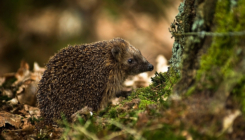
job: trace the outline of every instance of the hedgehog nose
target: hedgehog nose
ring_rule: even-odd
[[[151,64],[148,65],[148,70],[151,71],[154,69],[154,66]]]

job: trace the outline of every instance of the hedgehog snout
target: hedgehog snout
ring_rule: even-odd
[[[152,64],[148,64],[148,70],[151,71],[155,68],[154,67]]]

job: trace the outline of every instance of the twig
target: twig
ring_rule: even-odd
[[[198,32],[194,32],[180,33],[176,33],[172,32],[172,33],[174,37],[189,36],[202,36],[200,37],[209,36],[215,36],[219,37],[230,36],[244,36],[245,34],[245,30],[241,31],[235,32],[225,32],[221,33],[209,32],[204,31]]]
[[[103,138],[102,140],[108,140],[112,139],[117,136],[119,136],[123,134],[123,132],[114,132],[109,135]]]
[[[150,127],[144,130],[145,131],[150,131],[162,128],[164,126],[162,124],[158,124],[158,125]]]
[[[77,127],[76,129],[81,132],[88,137],[94,140],[99,140],[99,139],[96,135],[91,133],[87,131],[85,127]]]
[[[136,138],[134,139],[141,140],[147,140],[141,136],[141,132],[138,132],[135,130],[127,127],[118,122],[111,120],[109,120],[105,121],[116,126],[122,129],[123,130],[124,130],[128,133],[134,136]]]

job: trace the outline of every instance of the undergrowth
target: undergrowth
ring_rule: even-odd
[[[170,69],[167,73],[155,73],[155,77],[152,78],[152,84],[148,87],[138,89],[125,99],[121,101],[118,105],[114,106],[111,105],[103,110],[91,116],[87,121],[80,117],[76,123],[70,125],[64,120],[65,132],[63,135],[63,139],[67,139],[69,137],[76,139],[109,139],[113,138],[136,139],[185,139],[181,135],[179,131],[175,133],[175,128],[169,124],[159,121],[163,116],[163,111],[168,109],[170,105],[168,98],[171,93],[172,88],[174,83],[178,82],[179,75],[175,74],[174,70]]]

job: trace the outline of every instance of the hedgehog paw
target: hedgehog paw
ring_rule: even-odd
[[[91,116],[93,115],[92,111],[93,109],[89,107],[86,106],[84,107],[80,110],[79,110],[75,113],[71,115],[72,122],[76,122],[79,118],[84,118],[82,119],[86,120]]]

